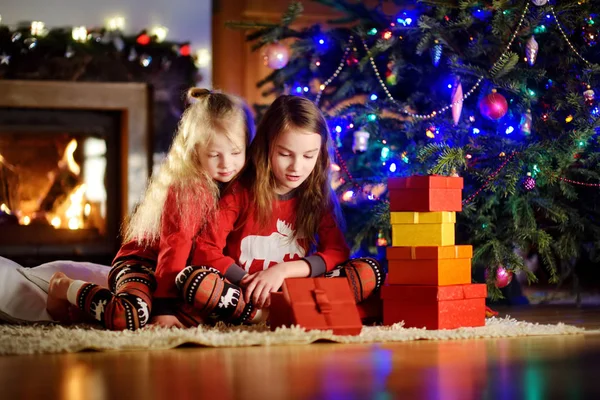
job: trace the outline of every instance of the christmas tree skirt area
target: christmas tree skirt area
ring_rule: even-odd
[[[273,346],[280,345],[304,345],[318,342],[351,343],[369,343],[402,342],[421,340],[451,340],[485,338],[499,338],[600,333],[600,330],[587,330],[574,326],[563,324],[541,324],[519,321],[508,316],[503,318],[488,318],[484,327],[431,331],[415,328],[405,329],[400,322],[392,326],[365,326],[359,336],[337,336],[328,331],[306,331],[300,327],[280,328],[273,332],[265,325],[236,327],[221,325],[185,329],[147,328],[136,331],[113,332],[89,326],[27,325],[0,325],[0,355],[33,354],[76,352],[88,350],[103,351],[160,350],[175,348],[184,345],[211,347]]]

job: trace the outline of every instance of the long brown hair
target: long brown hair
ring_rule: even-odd
[[[247,147],[254,136],[254,119],[245,102],[236,96],[200,88],[191,88],[187,94],[187,100],[190,104],[183,114],[165,162],[152,177],[142,201],[133,214],[128,225],[123,227],[125,241],[135,240],[144,245],[150,244],[159,239],[162,222],[161,218],[169,190],[173,190],[175,195],[177,211],[180,216],[181,229],[188,232],[196,231],[208,220],[214,217],[220,189],[200,162],[199,152],[207,146],[218,132],[228,136],[245,135]],[[208,199],[201,202],[197,199]]]
[[[296,96],[284,95],[277,98],[266,111],[257,128],[256,136],[250,147],[250,157],[243,180],[250,186],[259,224],[264,226],[272,213],[272,205],[277,184],[272,170],[271,159],[278,138],[289,129],[296,129],[304,131],[318,133],[321,137],[321,147],[316,164],[312,172],[297,190],[297,204],[295,225],[297,238],[306,239],[314,245],[319,224],[326,212],[334,212],[339,226],[340,222],[338,204],[330,185],[330,168],[331,160],[330,151],[331,143],[329,131],[325,118],[315,104],[308,99]]]

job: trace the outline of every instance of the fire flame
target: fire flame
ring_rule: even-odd
[[[84,226],[84,216],[89,216],[91,206],[86,201],[85,196],[87,188],[85,184],[80,184],[73,189],[69,194],[67,200],[54,209],[52,214],[48,216],[49,223],[56,229],[63,228],[67,228],[73,230],[82,229]],[[75,175],[79,176],[81,172],[81,167],[74,161],[74,153],[78,145],[76,140],[72,139],[67,146],[59,164],[62,168],[67,167],[69,171]]]
[[[0,206],[0,211],[6,214],[11,214],[11,211],[6,204],[2,203]]]
[[[76,149],[78,145],[76,140],[72,139],[67,146],[64,153],[63,157],[61,161],[67,164],[68,169],[76,175],[80,175],[81,169],[79,165],[75,161],[73,156]]]
[[[73,230],[83,228],[83,219],[82,217],[84,209],[83,202],[84,204],[84,197],[87,185],[83,184],[79,186],[70,194],[69,199],[70,204],[65,213],[68,220],[68,225],[69,229]]]
[[[75,230],[84,228],[85,221],[92,213],[91,205],[85,197],[87,188],[86,184],[79,184],[69,193],[66,200],[62,204],[58,204],[52,211],[46,215],[47,222],[56,229],[65,228]],[[76,176],[81,175],[81,168],[74,159],[74,154],[78,146],[76,139],[72,139],[67,145],[64,151],[63,155],[58,164],[58,168],[63,171],[66,169]],[[31,215],[25,215],[20,211],[16,209],[15,213],[19,218],[20,225],[29,225],[32,221]],[[13,214],[6,204],[2,203],[0,206],[0,211],[6,214]],[[0,163],[12,170],[14,166],[8,164],[2,155],[0,155]]]

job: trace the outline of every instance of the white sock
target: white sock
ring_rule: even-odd
[[[70,285],[67,292],[67,298],[70,303],[76,306],[78,305],[77,302],[77,295],[79,290],[86,282],[79,280],[74,280]]]
[[[254,318],[249,322],[252,324],[257,324],[263,322],[264,322],[268,319],[269,313],[269,309],[258,309],[256,313]]]

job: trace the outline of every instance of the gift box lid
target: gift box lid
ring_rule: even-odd
[[[381,290],[381,298],[384,300],[395,300],[409,302],[429,303],[452,300],[460,300],[478,298],[485,298],[487,295],[487,286],[484,284],[471,284],[443,286],[424,286],[402,285],[395,285],[385,284]]]
[[[473,250],[471,245],[456,245],[452,246],[419,246],[415,247],[391,246],[386,248],[386,256],[387,260],[421,260],[444,259],[459,259],[472,258],[473,254]]]
[[[463,177],[452,177],[437,175],[427,175],[425,176],[395,177],[388,178],[388,189],[426,189],[430,188],[449,189],[463,189]]]
[[[436,212],[390,212],[390,220],[391,224],[424,224],[447,223],[456,223],[456,212],[450,211],[438,211]]]
[[[338,327],[345,327],[354,326],[362,328],[362,323],[356,305],[355,300],[347,280],[342,278],[293,278],[284,280],[283,289],[283,294],[292,310],[294,322],[308,328],[328,329]]]

